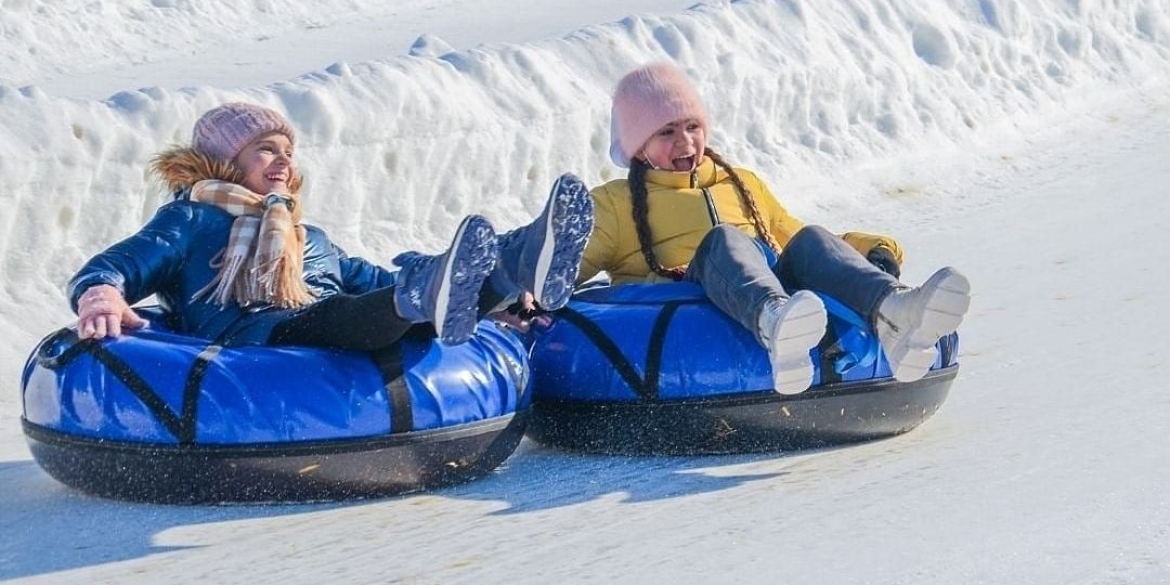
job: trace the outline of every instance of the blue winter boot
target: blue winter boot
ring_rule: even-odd
[[[398,274],[395,293],[396,310],[401,317],[414,323],[429,322],[434,324],[440,342],[449,345],[465,342],[472,336],[478,319],[477,310],[480,289],[496,262],[499,253],[495,233],[490,223],[482,216],[472,215],[462,221],[447,252],[436,256],[423,255],[416,252],[406,252],[394,258],[393,263],[403,268]]]
[[[593,228],[593,201],[585,185],[573,174],[564,174],[554,183],[544,210],[531,224],[505,233],[499,237],[500,257],[499,268],[502,272],[503,280],[510,284],[513,290],[500,292],[504,294],[514,294],[524,291],[531,292],[536,302],[546,310],[556,310],[565,305],[571,295],[585,247]]]

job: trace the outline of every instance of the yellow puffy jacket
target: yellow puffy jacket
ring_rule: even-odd
[[[758,234],[729,176],[707,157],[694,172],[689,174],[652,170],[647,172],[648,218],[655,255],[664,267],[684,267],[690,263],[701,240],[715,224],[731,224],[753,237]],[[641,252],[632,216],[632,198],[627,179],[612,180],[592,190],[595,207],[595,227],[585,252],[577,283],[585,282],[601,271],[608,272],[613,284],[666,280],[650,270]],[[736,172],[754,196],[766,226],[782,247],[804,226],[782,207],[764,183],[752,172],[737,168]],[[878,246],[886,247],[902,262],[902,249],[891,237],[850,231],[842,235],[844,240],[863,255]]]

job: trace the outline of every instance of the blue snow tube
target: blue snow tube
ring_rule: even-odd
[[[51,475],[66,484],[99,495],[125,499],[174,502],[267,501],[333,499],[406,492],[470,480],[490,472],[512,453],[523,436],[530,404],[527,355],[519,338],[485,320],[469,342],[448,348],[437,343],[427,331],[413,332],[394,348],[372,354],[298,347],[221,347],[156,326],[111,340],[79,341],[74,330],[65,328],[45,338],[31,355],[22,374],[24,430],[35,459]]]
[[[682,454],[766,451],[816,447],[884,437],[911,430],[931,416],[943,402],[957,373],[957,334],[946,335],[938,342],[939,356],[931,371],[920,382],[895,382],[874,333],[858,315],[831,298],[822,296],[830,315],[826,335],[811,354],[816,370],[812,388],[798,395],[784,396],[771,391],[771,362],[753,335],[709,302],[698,285],[685,283],[601,287],[577,294],[567,306],[556,313],[551,326],[532,334],[533,415],[527,433],[538,442],[560,447],[593,452]]]

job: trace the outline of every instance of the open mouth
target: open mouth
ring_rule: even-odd
[[[680,157],[672,159],[672,163],[673,167],[676,172],[686,172],[694,170],[696,167],[696,155],[691,155],[689,156]]]

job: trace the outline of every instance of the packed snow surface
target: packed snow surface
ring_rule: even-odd
[[[1170,583],[1170,482],[1166,340],[1170,145],[1170,8],[1164,0],[941,0],[934,2],[747,0],[737,2],[420,0],[385,3],[354,0],[0,0],[0,328],[0,492],[0,580],[26,583],[622,583],[1061,584]],[[438,250],[463,214],[483,213],[501,230],[521,225],[537,213],[555,176],[571,170],[593,185],[623,175],[608,159],[610,94],[621,74],[640,63],[666,59],[686,69],[714,118],[712,144],[732,161],[757,171],[796,217],[837,230],[859,229],[894,234],[907,250],[906,281],[919,282],[944,263],[960,267],[975,285],[972,309],[962,329],[961,373],[944,408],[922,427],[895,439],[822,451],[710,458],[626,458],[564,454],[528,442],[493,476],[463,486],[399,498],[305,506],[171,507],[110,502],[81,495],[54,482],[33,463],[20,431],[19,375],[37,339],[72,319],[61,287],[86,258],[137,229],[167,196],[144,172],[152,153],[186,140],[198,114],[224,101],[245,100],[280,109],[299,131],[298,158],[307,175],[306,215],[349,252],[384,264],[402,249]]]

